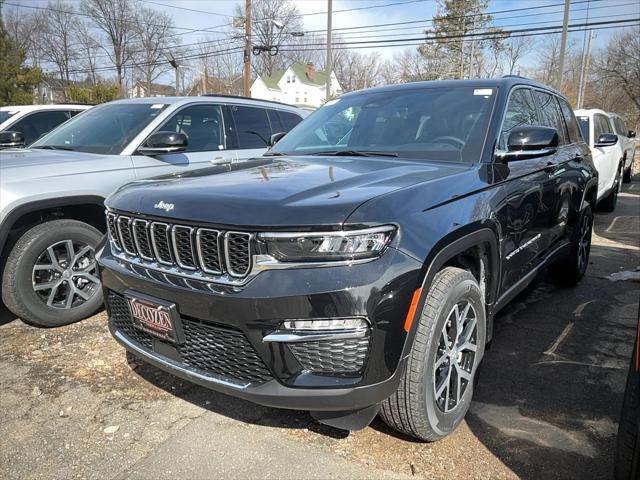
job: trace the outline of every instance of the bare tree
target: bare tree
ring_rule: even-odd
[[[77,44],[75,36],[78,32],[79,22],[75,13],[73,5],[66,3],[61,0],[50,0],[48,4],[48,12],[42,39],[43,56],[45,60],[55,65],[61,80],[65,86],[64,95],[66,100],[66,88],[69,86],[71,78],[70,71],[78,55]]]
[[[39,11],[32,11],[26,12],[3,7],[3,22],[7,33],[17,46],[21,50],[25,53],[27,62],[38,68],[42,62],[42,34],[45,28],[45,19],[43,14]]]
[[[90,16],[98,29],[105,35],[108,45],[102,46],[116,69],[116,80],[122,96],[124,94],[123,81],[124,65],[131,60],[135,48],[136,34],[136,23],[135,12],[137,7],[132,0],[83,0],[81,6],[83,12]]]
[[[302,30],[302,22],[300,13],[295,5],[288,0],[252,0],[252,42],[254,46],[279,49],[284,44],[289,44],[291,37],[289,33]],[[253,69],[259,75],[272,75],[275,71],[284,67],[286,58],[281,55],[271,55],[267,52],[263,52],[253,56]],[[235,16],[242,21],[245,17],[244,2],[235,6]]]
[[[78,67],[86,71],[86,76],[92,86],[97,86],[99,79],[96,71],[98,60],[98,53],[100,50],[100,45],[95,37],[95,33],[88,22],[79,22],[76,38],[78,43],[77,47],[79,54],[77,62]]]
[[[177,46],[176,38],[173,34],[173,20],[167,13],[142,7],[137,10],[136,20],[137,46],[134,56],[137,65],[136,70],[146,85],[147,91],[151,91],[151,85],[158,77],[172,68],[165,60],[165,55],[167,51]]]
[[[625,102],[632,102],[635,112],[635,122],[639,121],[640,109],[640,37],[637,30],[631,29],[624,32],[618,32],[611,38],[605,48],[595,61],[595,68],[600,77],[616,85],[622,95],[620,100],[620,108]],[[631,119],[632,113],[627,113],[628,108],[624,108],[626,116]]]
[[[351,50],[342,50],[343,54],[339,56],[334,64],[334,71],[340,84],[345,91],[352,91],[372,87],[381,83],[382,63],[378,54],[374,53],[367,55]]]
[[[523,36],[519,36],[517,37],[513,37],[504,42],[505,71],[510,75],[512,75],[518,72],[517,68],[521,59],[522,59],[527,52],[527,50],[531,51],[534,46],[535,42],[528,38]]]

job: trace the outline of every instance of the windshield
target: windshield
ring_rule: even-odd
[[[70,120],[33,144],[30,148],[45,148],[60,149],[103,154],[119,154],[141,130],[150,123],[167,105],[163,104],[137,103],[112,103],[98,106],[88,110]]]
[[[476,163],[483,145],[495,95],[495,88],[474,88],[466,87],[407,89],[349,95],[329,102],[294,129],[267,154],[305,155],[342,154],[388,155],[395,157]]]
[[[581,133],[583,138],[589,146],[591,143],[591,141],[589,133],[589,117],[584,116],[586,117],[577,117],[577,119]]]
[[[12,116],[16,114],[18,112],[16,111],[4,110],[0,110],[0,124],[3,123]]]

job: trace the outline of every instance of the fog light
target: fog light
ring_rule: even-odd
[[[357,330],[366,329],[368,326],[367,320],[360,318],[342,318],[338,319],[299,320],[289,320],[282,323],[282,329],[285,330],[310,331],[323,331],[346,330]]]

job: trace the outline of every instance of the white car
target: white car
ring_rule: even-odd
[[[0,107],[0,132],[4,132],[8,131],[22,133],[23,140],[16,143],[13,142],[5,147],[27,146],[34,142],[42,136],[79,113],[90,108],[90,105],[61,104],[54,104],[50,105],[29,105]],[[4,148],[1,144],[0,148]],[[25,145],[18,145],[21,143]]]
[[[620,141],[624,159],[623,178],[623,183],[628,183],[631,181],[632,167],[636,146],[635,142],[636,132],[633,130],[626,130],[624,122],[620,116],[612,112],[609,112],[609,116],[612,121],[615,133],[617,134]]]
[[[606,211],[614,211],[617,201],[617,197],[621,186],[624,167],[624,148],[623,143],[615,131],[612,120],[607,112],[597,109],[581,109],[574,112],[585,140],[592,152],[593,161],[598,172],[598,183],[597,200],[600,207]]]

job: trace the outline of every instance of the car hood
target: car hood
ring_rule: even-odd
[[[119,189],[106,202],[110,208],[143,214],[211,224],[253,227],[302,226],[314,227],[340,224],[360,205],[368,200],[414,184],[428,181],[469,169],[467,165],[434,163],[391,159],[351,157],[304,157],[265,158],[195,171],[190,173],[134,182]]]
[[[94,160],[104,156],[105,160],[113,156],[71,151],[39,149],[8,149],[0,151],[0,179],[3,183],[74,174],[87,170],[87,159]],[[45,168],[49,166],[56,168]]]

